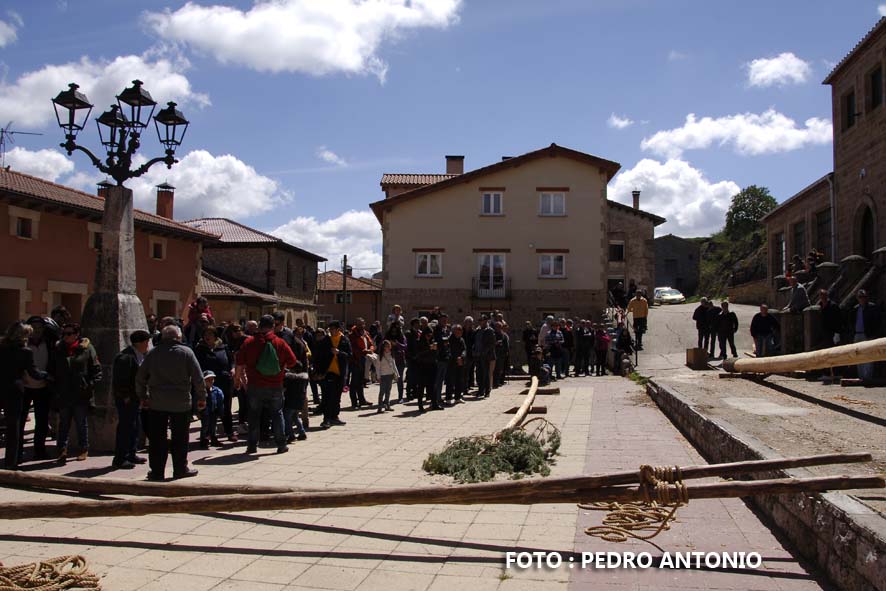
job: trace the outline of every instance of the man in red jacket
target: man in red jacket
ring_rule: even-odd
[[[283,405],[283,385],[286,369],[295,365],[297,360],[291,349],[285,341],[274,334],[274,320],[271,315],[261,316],[258,326],[258,332],[244,341],[236,356],[236,371],[235,384],[246,384],[249,402],[247,454],[256,453],[259,437],[261,416],[264,409],[270,414],[278,454],[288,452],[284,430]]]

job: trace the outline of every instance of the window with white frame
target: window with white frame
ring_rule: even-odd
[[[416,252],[416,276],[421,277],[437,277],[442,276],[442,253],[436,252]]]
[[[566,254],[539,254],[539,277],[546,278],[565,278],[565,264]]]
[[[101,250],[102,242],[102,231],[101,224],[90,222],[88,224],[88,244],[89,248],[99,251]]]
[[[484,192],[482,195],[482,202],[481,211],[482,215],[494,216],[503,215],[503,197],[501,192]]]
[[[149,239],[149,253],[151,258],[155,260],[165,260],[167,252],[167,242],[165,238],[150,236]]]
[[[539,215],[544,216],[566,216],[565,193],[561,192],[540,192],[539,211]]]

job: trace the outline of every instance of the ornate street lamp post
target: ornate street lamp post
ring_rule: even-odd
[[[60,144],[70,156],[75,150],[85,153],[95,167],[115,180],[118,185],[109,187],[106,193],[102,223],[101,251],[97,266],[94,291],[87,300],[82,315],[82,333],[92,341],[102,364],[105,378],[96,392],[96,406],[89,446],[96,450],[113,449],[116,419],[112,394],[110,388],[112,362],[117,353],[129,344],[128,337],[134,330],[146,328],[145,310],[136,292],[132,191],[123,185],[126,180],[144,175],[154,164],[163,162],[169,168],[176,163],[175,150],[180,145],[189,124],[173,102],[153,116],[157,104],[143,87],[141,81],[137,80],[117,96],[117,102],[96,119],[100,140],[106,151],[106,157],[103,161],[86,148],[76,143],[77,136],[84,128],[93,107],[75,83],[52,99],[59,125],[65,133],[65,142]],[[149,160],[139,168],[132,169],[133,158],[140,146],[142,132],[150,123],[152,116],[160,143],[165,146],[165,155]]]

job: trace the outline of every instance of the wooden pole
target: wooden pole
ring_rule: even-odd
[[[73,518],[144,515],[159,513],[191,513],[290,510],[388,505],[439,504],[516,504],[642,501],[645,495],[639,487],[576,487],[558,490],[551,481],[537,480],[531,483],[487,483],[454,487],[430,487],[306,493],[265,494],[175,498],[146,498],[118,500],[10,503],[0,504],[0,519]],[[740,497],[771,494],[784,494],[832,490],[886,488],[886,481],[880,476],[855,477],[836,476],[830,477],[732,482],[695,485],[688,490],[690,499]],[[676,486],[669,486],[672,498],[678,498]]]
[[[243,484],[221,484],[181,483],[177,481],[159,483],[101,478],[80,478],[67,476],[0,470],[0,484],[8,486],[63,490],[97,494],[120,494],[140,496],[174,497],[207,496],[238,494],[271,494],[325,492],[345,492],[346,489],[308,488],[297,488]],[[694,465],[679,467],[683,480],[721,476],[735,476],[756,472],[763,472],[812,466],[868,462],[872,460],[871,453],[830,454],[707,465]],[[600,475],[523,480],[467,486],[490,486],[500,494],[526,494],[536,489],[536,483],[545,482],[549,490],[560,491],[574,490],[580,488],[636,484],[641,481],[639,469]],[[457,491],[458,486],[439,487]]]
[[[539,382],[538,378],[534,376],[531,379],[531,384],[528,392],[522,404],[514,416],[503,430],[513,429],[520,426],[523,422],[528,414],[535,399],[538,390]],[[496,438],[500,437],[501,432],[496,434]]]
[[[729,358],[724,361],[723,367],[726,371],[734,373],[777,373],[795,371],[806,371],[867,363],[886,360],[886,337],[873,340],[838,346],[826,349],[795,354],[760,358]]]
[[[103,478],[85,478],[48,474],[0,470],[0,485],[18,487],[61,490],[104,495],[119,494],[141,496],[176,497],[236,494],[278,494],[296,492],[327,492],[333,489],[317,488],[304,488],[247,484],[218,484],[192,483],[184,484],[177,481],[165,482],[150,482]]]

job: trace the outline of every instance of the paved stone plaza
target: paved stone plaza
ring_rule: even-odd
[[[72,553],[84,554],[110,590],[344,589],[563,589],[629,589],[679,587],[718,589],[815,589],[819,585],[740,500],[695,502],[680,511],[678,522],[654,541],[667,551],[759,551],[763,557],[763,569],[747,572],[635,570],[587,571],[565,566],[556,570],[504,570],[505,552],[516,550],[574,552],[644,550],[659,556],[660,551],[646,543],[613,544],[585,536],[584,527],[600,521],[601,513],[582,511],[573,505],[402,506],[200,515],[160,515],[69,520],[36,520],[0,522],[0,558],[6,565]],[[509,420],[504,411],[519,404],[522,383],[496,390],[492,398],[417,417],[414,405],[397,406],[395,412],[376,416],[373,411],[343,413],[348,426],[311,433],[308,441],[296,444],[288,454],[278,456],[263,448],[258,456],[244,456],[242,444],[225,450],[191,453],[193,464],[200,469],[199,482],[242,483],[364,488],[415,486],[447,482],[421,472],[421,460],[455,436],[495,432]],[[560,383],[561,394],[540,396],[537,403],[548,407],[547,417],[563,430],[563,443],[553,476],[633,469],[643,462],[689,464],[704,463],[640,389],[626,378],[572,378]],[[77,475],[105,475],[109,458],[92,458],[49,471]],[[66,500],[68,496],[3,489],[4,500]],[[113,477],[143,478],[145,467],[113,473]]]

